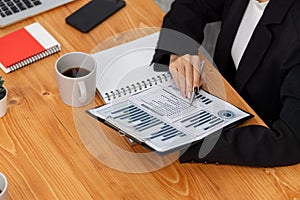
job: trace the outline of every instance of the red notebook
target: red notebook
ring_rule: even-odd
[[[54,53],[60,51],[60,45],[51,34],[38,23],[34,23],[23,28],[8,34],[0,38],[0,66],[2,70],[6,73],[13,71]]]

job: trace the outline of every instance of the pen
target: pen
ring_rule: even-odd
[[[192,93],[192,95],[190,99],[190,106],[191,106],[195,98],[195,95],[197,91],[196,92],[197,88],[198,87],[195,87]]]
[[[200,87],[198,92],[198,89],[195,87],[192,93],[192,95],[190,101],[190,106],[191,106],[195,98],[196,93],[200,92]],[[200,75],[202,75],[204,68],[205,64],[205,60],[202,60],[200,66],[200,72],[199,70]]]

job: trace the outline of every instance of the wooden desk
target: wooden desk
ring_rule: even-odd
[[[127,0],[127,5],[118,14],[111,17],[88,34],[83,34],[65,24],[64,18],[88,1],[80,0],[0,30],[0,36],[37,21],[41,23],[62,44],[62,51],[58,53],[12,73],[8,74],[1,73],[6,81],[5,84],[9,91],[8,112],[0,121],[0,169],[8,178],[10,199],[291,199],[300,198],[300,165],[277,168],[255,168],[225,165],[205,164],[180,164],[177,160],[162,168],[152,172],[129,173],[108,166],[104,163],[110,159],[114,159],[118,164],[123,165],[130,162],[128,170],[142,164],[139,158],[120,157],[116,146],[129,152],[139,152],[144,150],[137,146],[131,148],[125,140],[109,128],[101,127],[106,137],[99,141],[102,146],[90,146],[86,148],[87,143],[82,136],[82,129],[87,132],[91,131],[95,128],[99,129],[99,123],[94,123],[95,127],[91,126],[76,126],[85,120],[86,115],[77,115],[77,110],[67,106],[60,100],[54,68],[55,61],[60,55],[72,51],[81,51],[89,53],[99,44],[115,34],[135,28],[154,27],[159,27],[164,14],[152,0]],[[232,90],[226,86],[226,99],[242,107],[244,103],[238,98],[232,98]],[[207,68],[206,73],[210,78],[219,74],[212,68]],[[103,151],[96,158],[89,150],[98,148]],[[256,117],[250,123],[261,123]],[[94,104],[101,103],[98,97]],[[106,138],[110,143],[101,143]]]

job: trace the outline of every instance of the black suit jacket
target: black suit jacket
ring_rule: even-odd
[[[222,20],[221,29],[215,50],[214,62],[221,73],[266,123],[270,128],[255,125],[231,129],[218,135],[208,137],[202,142],[192,145],[180,158],[180,162],[213,162],[253,166],[280,166],[294,164],[300,162],[300,19],[300,1],[294,0],[270,0],[261,19],[258,24],[244,53],[237,70],[234,65],[231,55],[231,48],[242,17],[249,0],[176,0],[164,19],[162,27],[178,31],[187,35],[201,44],[203,37],[203,29],[206,23]],[[168,51],[159,49],[160,43],[167,39],[165,34],[161,34],[153,61],[158,62],[168,61]],[[212,145],[207,153],[202,154],[204,143]],[[217,143],[213,142],[217,137]]]

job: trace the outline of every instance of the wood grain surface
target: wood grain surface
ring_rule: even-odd
[[[0,73],[5,81],[5,85],[8,89],[8,113],[0,119],[0,171],[9,179],[8,192],[10,200],[29,199],[157,199],[300,199],[300,165],[276,168],[259,168],[211,164],[180,164],[177,159],[178,153],[163,156],[155,154],[138,145],[130,146],[126,139],[111,129],[104,126],[83,112],[86,108],[103,104],[98,96],[93,103],[83,108],[73,109],[65,104],[60,100],[54,65],[57,58],[65,53],[73,51],[79,51],[90,53],[113,46],[108,39],[114,36],[115,41],[114,45],[133,39],[122,37],[122,33],[135,29],[143,29],[137,37],[145,35],[156,30],[161,24],[164,14],[152,0],[126,0],[126,6],[116,14],[111,17],[87,34],[81,33],[65,23],[65,18],[88,1],[84,0],[79,0],[4,28],[0,29],[0,37],[34,22],[39,22],[62,44],[62,51],[9,74]],[[205,69],[208,90],[238,106],[251,112],[251,108],[244,102],[220,76],[215,68],[208,65]],[[259,118],[255,117],[247,122],[253,124],[264,124]]]

